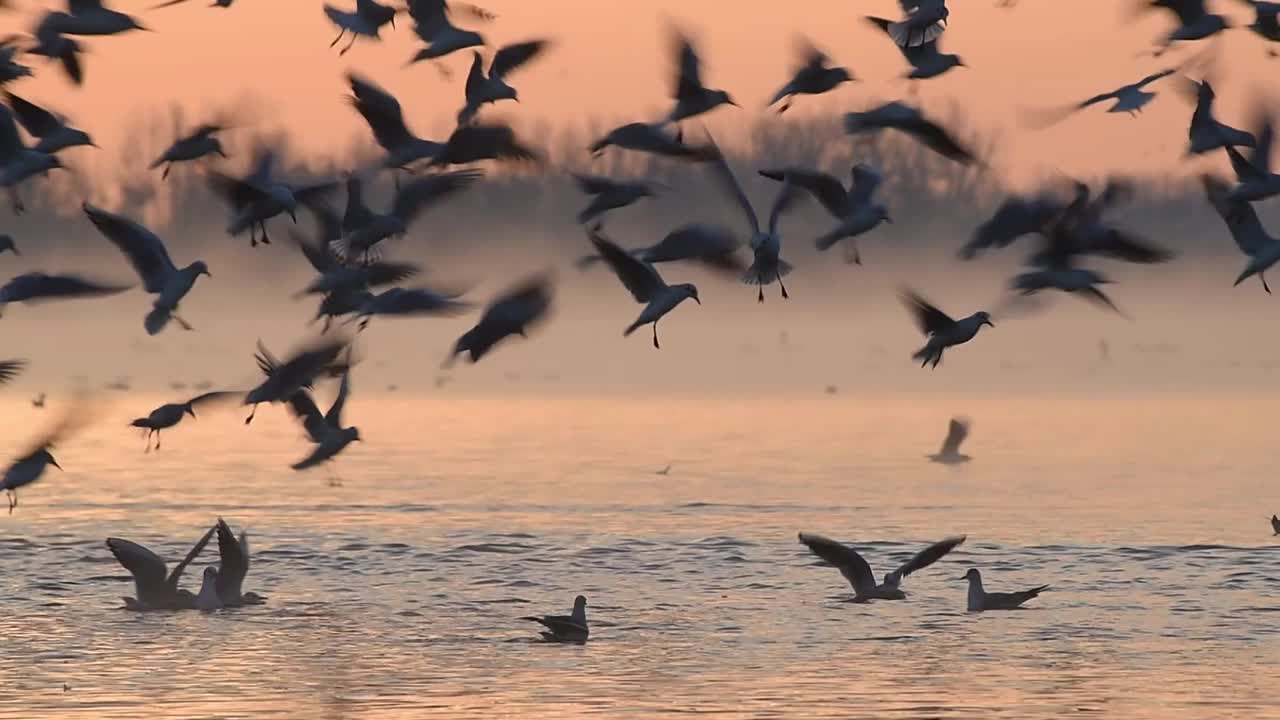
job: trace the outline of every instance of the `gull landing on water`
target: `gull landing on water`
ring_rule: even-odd
[[[191,592],[178,587],[182,574],[188,565],[202,552],[214,533],[214,528],[210,528],[181,561],[169,572],[163,558],[147,548],[131,541],[112,537],[106,539],[106,545],[116,559],[133,576],[136,598],[123,597],[125,608],[134,611],[192,609],[196,607],[196,597]]]
[[[901,600],[906,598],[906,593],[900,589],[901,580],[912,573],[932,565],[965,541],[965,536],[947,538],[925,548],[896,569],[886,574],[881,584],[877,584],[871,568],[865,559],[852,548],[822,536],[799,533],[799,541],[818,557],[837,568],[853,588],[855,595],[853,602],[864,603],[873,600]]]
[[[1026,602],[1036,597],[1050,586],[1045,585],[1023,591],[1010,593],[989,593],[985,591],[980,571],[972,567],[962,578],[969,581],[969,586],[967,600],[967,610],[971,612],[978,612],[992,610],[1011,610],[1018,609]]]
[[[949,465],[960,464],[970,461],[972,457],[958,452],[959,448],[969,434],[969,422],[958,418],[952,418],[949,424],[948,433],[939,452],[927,456],[930,461]]]
[[[565,616],[527,616],[520,619],[538,622],[548,629],[540,633],[543,639],[549,642],[566,642],[585,643],[589,637],[589,627],[587,623],[586,612],[587,601],[585,596],[580,595],[575,598],[572,614]]]
[[[927,344],[911,357],[921,362],[921,367],[931,364],[935,369],[939,363],[946,348],[965,343],[973,339],[983,325],[994,327],[988,312],[980,311],[956,321],[912,291],[905,291],[902,295],[903,302],[913,314],[919,328],[927,337]]]

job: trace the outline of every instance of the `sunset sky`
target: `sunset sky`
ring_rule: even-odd
[[[136,13],[155,32],[86,39],[86,87],[75,88],[41,58],[29,57],[39,76],[10,86],[14,92],[67,113],[109,149],[129,123],[164,115],[173,101],[188,109],[191,123],[218,107],[245,109],[266,127],[285,127],[306,150],[321,154],[369,139],[357,115],[344,104],[344,71],[357,70],[399,95],[412,127],[433,138],[446,134],[460,104],[469,55],[462,53],[446,59],[454,77],[446,80],[428,63],[405,67],[418,42],[405,15],[376,43],[361,41],[343,58],[327,45],[337,35],[318,2],[239,0],[229,9],[209,8],[203,0],[155,10],[140,2],[116,2],[116,8]],[[545,35],[557,43],[547,56],[512,77],[524,102],[502,108],[502,115],[527,126],[540,121],[582,126],[591,120],[620,122],[655,117],[666,104],[670,83],[665,23],[675,21],[698,39],[707,85],[729,89],[746,109],[719,109],[709,119],[710,128],[727,136],[763,112],[762,106],[791,71],[796,38],[801,32],[864,80],[821,99],[803,98],[793,113],[846,111],[904,95],[904,62],[890,41],[860,19],[863,14],[896,15],[895,0],[805,0],[783,14],[774,3],[729,4],[715,0],[636,0],[626,3],[580,2],[576,0],[488,0],[481,4],[499,17],[488,25],[460,16],[457,23],[482,31],[496,45]],[[943,49],[961,54],[969,65],[921,85],[926,106],[953,101],[965,107],[981,129],[1003,131],[996,166],[1016,174],[1052,167],[1072,172],[1098,172],[1109,168],[1158,170],[1179,164],[1190,107],[1167,81],[1153,87],[1161,94],[1141,117],[1111,116],[1096,106],[1047,131],[1020,130],[1016,109],[1073,102],[1117,87],[1194,55],[1204,43],[1179,48],[1164,58],[1139,57],[1172,23],[1162,13],[1131,17],[1124,2],[1023,0],[1013,9],[997,9],[993,0],[956,1]],[[1219,92],[1223,119],[1242,123],[1248,97],[1280,63],[1269,61],[1259,38],[1236,29],[1221,44]],[[39,4],[26,0],[0,18],[6,29],[30,29],[38,19]],[[1218,4],[1241,22],[1248,22],[1247,9],[1232,3]],[[105,157],[83,160],[99,168]]]

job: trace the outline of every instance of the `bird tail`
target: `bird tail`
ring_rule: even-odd
[[[624,330],[623,335],[625,338],[631,334],[645,323],[638,319],[635,321]]]
[[[145,317],[144,326],[148,334],[154,336],[163,330],[167,325],[172,316],[168,309],[156,307]]]
[[[772,268],[761,268],[758,262],[754,262],[739,278],[745,284],[767,285],[790,274],[794,267],[785,261],[778,259]]]

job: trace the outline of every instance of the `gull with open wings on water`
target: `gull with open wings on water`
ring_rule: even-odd
[[[900,587],[902,579],[937,562],[965,541],[965,536],[951,537],[930,545],[884,576],[883,582],[878,584],[869,563],[853,548],[825,537],[801,532],[798,536],[800,541],[815,555],[838,569],[854,590],[853,603],[863,603],[873,600],[904,600],[907,595]]]
[[[242,530],[238,539],[223,518],[219,517],[215,526],[217,536],[220,559],[215,584],[216,593],[220,602],[223,607],[236,607],[263,604],[267,598],[253,592],[242,592],[242,586],[250,566],[250,552],[247,531]]]
[[[125,609],[136,611],[161,610],[195,609],[197,596],[179,586],[182,575],[188,565],[198,557],[214,534],[215,528],[211,527],[182,560],[169,571],[164,560],[152,550],[132,541],[114,537],[107,538],[105,544],[119,563],[130,572],[134,582],[136,598],[124,597]]]

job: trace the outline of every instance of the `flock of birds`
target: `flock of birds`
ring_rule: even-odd
[[[470,49],[472,58],[454,131],[442,142],[419,137],[406,124],[399,100],[368,78],[349,71],[350,105],[363,117],[382,152],[376,166],[321,182],[299,183],[281,177],[273,151],[260,149],[247,174],[233,175],[211,166],[201,169],[211,191],[227,204],[229,236],[249,235],[250,246],[271,244],[268,222],[306,212],[315,219],[315,235],[288,233],[316,274],[298,296],[318,296],[322,333],[281,360],[259,342],[256,361],[265,378],[250,391],[213,391],[157,408],[131,424],[147,433],[146,451],[160,450],[160,434],[217,402],[285,404],[302,425],[312,451],[291,467],[300,470],[326,463],[362,437],[342,420],[354,364],[353,333],[331,327],[337,320],[363,328],[376,316],[457,315],[473,308],[457,291],[400,285],[422,270],[414,264],[385,259],[385,250],[426,212],[480,182],[485,162],[542,163],[542,156],[503,122],[481,119],[488,107],[520,97],[510,79],[553,47],[544,37],[493,49],[483,34],[454,24],[460,14],[477,23],[496,20],[487,10],[441,0],[409,0],[406,8],[357,0],[354,9],[323,6],[347,53],[358,39],[373,41],[405,11],[422,46],[409,62],[432,61],[447,78],[446,57]],[[686,300],[701,303],[696,285],[666,281],[657,266],[693,262],[757,287],[757,302],[775,282],[785,300],[791,264],[782,258],[782,220],[810,197],[831,216],[833,226],[814,241],[821,252],[842,244],[849,262],[861,264],[857,241],[891,219],[889,208],[877,199],[881,170],[861,162],[852,167],[847,187],[839,178],[806,166],[758,169],[779,186],[766,218],[757,212],[709,131],[694,139],[686,131],[688,122],[736,101],[728,92],[705,83],[698,51],[688,36],[673,30],[674,80],[671,110],[658,119],[622,124],[589,146],[594,157],[614,148],[696,165],[742,215],[738,228],[702,222],[680,226],[649,247],[623,248],[605,235],[605,215],[670,189],[650,179],[576,175],[589,203],[578,216],[594,251],[577,262],[582,270],[603,262],[642,308],[623,335],[651,325],[653,347],[659,348],[658,324]],[[1022,297],[1055,289],[1117,308],[1100,287],[1110,280],[1081,263],[1093,256],[1147,265],[1170,260],[1174,254],[1109,221],[1108,213],[1134,195],[1134,183],[1113,177],[1099,192],[1078,181],[1066,197],[1055,187],[1007,198],[958,253],[965,260],[1033,235],[1040,243],[1009,287]],[[1210,78],[1190,79],[1191,61],[1064,107],[1027,113],[1027,125],[1042,127],[1098,104],[1111,103],[1108,112],[1136,114],[1156,95],[1147,88],[1174,75],[1196,102],[1188,130],[1187,155],[1228,154],[1235,180],[1203,175],[1203,190],[1248,262],[1236,284],[1256,275],[1269,293],[1264,273],[1280,260],[1280,240],[1264,230],[1252,205],[1280,194],[1280,175],[1270,167],[1275,118],[1261,108],[1248,131],[1218,121]],[[148,30],[138,19],[93,0],[69,0],[65,11],[45,11],[30,34],[0,39],[0,181],[17,215],[24,211],[20,185],[63,167],[61,155],[95,142],[71,120],[7,89],[34,74],[23,56],[53,58],[73,83],[84,83],[82,38]],[[130,609],[222,608],[262,602],[265,598],[241,590],[249,565],[248,541],[220,519],[170,572],[160,556],[136,543],[112,537],[106,545],[135,580],[137,597],[125,601]],[[178,264],[164,239],[138,221],[85,202],[84,217],[124,257],[153,301],[142,322],[148,335],[193,326],[178,314],[180,304],[210,270],[201,259]],[[940,51],[952,18],[944,0],[900,0],[900,19],[866,18],[904,57],[912,87],[967,65],[959,55]],[[464,353],[475,363],[512,335],[523,337],[547,315],[553,294],[550,274],[525,279],[487,305],[475,326],[458,339],[447,362]],[[989,165],[950,130],[904,99],[843,116],[849,136],[869,136],[895,129],[949,161],[984,172]],[[803,532],[799,542],[846,577],[857,601],[902,599],[901,579],[942,559],[966,538],[953,537],[931,545],[877,582],[868,563],[852,547]],[[969,343],[994,322],[987,310],[954,317],[912,290],[901,294],[926,341],[912,358],[936,369],[947,350]],[[18,491],[60,466],[51,452],[92,415],[82,399],[7,468],[0,483],[15,509]],[[80,275],[30,272],[0,285],[0,310],[10,303],[94,298],[130,289]],[[783,114],[802,97],[825,94],[857,78],[806,41],[790,77],[766,104]],[[1208,12],[1205,0],[1139,0],[1137,8],[1166,11],[1177,23],[1150,54],[1159,57],[1175,44],[1214,39],[1232,26],[1224,16]],[[211,121],[178,138],[151,165],[164,180],[177,166],[214,164],[228,156],[219,137],[230,124]],[[969,569],[968,610],[1016,609],[1046,588],[1010,593],[986,593],[978,569]],[[549,641],[587,640],[586,598],[579,595],[569,616],[536,617]],[[1280,3],[1242,0],[1256,11],[1250,30],[1268,43],[1272,56],[1280,39]],[[180,588],[181,576],[216,532],[221,562],[205,571],[197,594]],[[365,177],[389,171],[396,186],[389,207],[375,209],[364,200]],[[955,418],[933,462],[960,464],[968,423]],[[312,394],[317,382],[338,379],[337,399],[322,414]],[[16,377],[26,364],[20,360],[0,360],[0,384]],[[339,213],[329,199],[345,186],[346,209]],[[19,243],[5,234],[0,249],[19,254]],[[213,7],[230,8],[234,0],[214,0]]]

